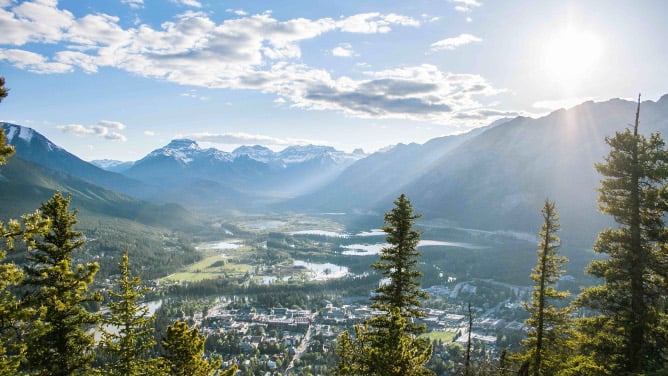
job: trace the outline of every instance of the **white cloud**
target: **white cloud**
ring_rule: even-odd
[[[2,25],[2,33],[0,33],[0,44],[9,44],[20,46],[30,42],[36,42],[53,43],[63,39],[63,31],[70,27],[74,17],[69,11],[57,9],[57,1],[53,0],[38,0],[31,2],[24,2],[12,8],[11,11],[5,10],[6,6],[0,9],[0,25]]]
[[[455,6],[454,9],[459,12],[463,12],[466,13],[470,12],[475,8],[479,7],[483,4],[475,0],[448,0],[452,3],[456,5]]]
[[[417,27],[421,24],[416,20],[410,17],[394,14],[384,15],[376,12],[374,13],[367,13],[351,16],[343,19],[337,22],[337,26],[344,32],[359,33],[387,33],[391,31],[391,25],[396,24],[396,25]]]
[[[64,73],[74,70],[72,66],[65,63],[48,61],[47,58],[39,54],[28,51],[15,49],[0,49],[0,60],[6,60],[17,67],[35,73],[43,74]]]
[[[420,16],[427,22],[429,22],[431,23],[439,21],[441,18],[438,16],[433,16],[425,13]]]
[[[236,14],[234,15],[241,16],[247,16],[248,14],[249,13],[245,11],[240,9],[232,9],[228,8],[227,10],[226,8],[226,12]]]
[[[181,92],[181,96],[199,100],[203,101],[207,101],[211,99],[207,96],[199,95],[195,89],[192,89],[186,92],[182,93]]]
[[[338,45],[338,46],[331,50],[331,52],[333,56],[342,57],[351,57],[355,56],[355,53],[352,47],[349,43],[342,43]]]
[[[151,137],[156,135],[156,133],[152,131],[144,131],[143,134],[147,136]]]
[[[126,4],[128,4],[131,8],[135,8],[135,9],[143,7],[144,2],[142,1],[144,0],[121,0],[121,3]]]
[[[103,120],[102,120],[97,123],[97,125],[102,126],[109,129],[122,130],[126,128],[126,127],[123,123],[115,121]]]
[[[203,6],[202,5],[199,1],[193,0],[169,0],[172,2],[179,5],[189,6],[191,7],[200,8]]]
[[[39,3],[43,13],[56,15],[62,19],[48,28],[33,24],[32,17],[20,17],[14,13],[18,7],[0,11],[0,20],[10,19],[10,32],[0,34],[0,43],[21,45],[27,42],[48,43],[55,52],[49,57],[25,50],[0,50],[0,58],[20,68],[41,73],[63,73],[78,67],[87,73],[94,73],[103,67],[111,67],[142,76],[194,87],[255,90],[275,95],[276,101],[299,109],[339,111],[353,117],[407,119],[445,123],[454,119],[456,113],[482,107],[479,99],[500,92],[482,77],[475,75],[460,75],[441,71],[431,64],[390,70],[362,72],[362,77],[333,76],[330,72],[300,63],[302,52],[300,44],[325,33],[387,33],[396,27],[419,27],[421,22],[410,17],[396,14],[366,13],[335,19],[328,18],[312,19],[299,18],[280,21],[271,16],[271,12],[215,22],[205,12],[187,11],[155,28],[144,23],[136,27],[123,28],[118,17],[102,14],[94,14],[76,18],[69,13],[58,9],[55,1]],[[481,40],[467,33],[458,37],[434,43],[433,49],[451,48]],[[343,44],[331,54],[348,57],[353,51],[349,45]],[[121,139],[114,128],[98,123],[109,131],[103,135],[113,139]],[[92,127],[60,129],[71,133],[93,131]],[[193,92],[185,92],[183,96],[204,99]]]
[[[111,132],[109,133],[104,135],[104,138],[113,141],[126,142],[127,140],[127,138],[123,135],[117,132]]]
[[[451,120],[456,113],[470,109],[483,107],[476,97],[496,95],[501,91],[492,87],[485,79],[478,75],[443,73],[434,65],[425,65],[373,72],[366,72],[367,80],[354,80],[344,77],[328,82],[312,82],[286,96],[293,102],[295,107],[317,110],[338,110],[353,116],[364,118],[393,118],[446,123]]]
[[[260,144],[266,146],[285,146],[298,145],[323,144],[323,141],[289,138],[279,138],[270,136],[255,134],[251,134],[240,132],[235,133],[224,133],[220,134],[212,133],[198,133],[182,136],[185,138],[203,142],[208,142],[216,144],[229,145],[249,145]]]
[[[84,126],[80,124],[69,124],[67,125],[60,125],[56,127],[56,128],[64,133],[67,133],[77,135],[77,136],[92,135],[96,134],[95,130]]]
[[[456,37],[448,38],[432,43],[430,50],[432,51],[449,50],[453,50],[461,46],[472,43],[477,42],[481,42],[482,39],[473,35],[469,34],[461,34]]]
[[[123,135],[115,131],[125,129],[125,125],[119,122],[114,121],[102,120],[97,123],[96,125],[86,126],[79,124],[72,124],[55,126],[57,129],[64,133],[73,134],[77,136],[99,136],[109,140],[125,142],[128,139]]]

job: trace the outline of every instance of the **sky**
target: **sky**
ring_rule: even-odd
[[[82,159],[137,160],[175,138],[191,138],[203,146],[229,151],[241,145],[264,145],[278,151],[290,145],[319,144],[347,151],[361,148],[369,153],[397,143],[423,143],[435,137],[465,132],[505,117],[538,116],[588,100],[637,97],[654,101],[668,92],[668,1],[468,0],[340,0],[240,1],[226,0],[0,0],[0,76],[4,76],[10,94],[0,105],[0,120],[31,127]]]

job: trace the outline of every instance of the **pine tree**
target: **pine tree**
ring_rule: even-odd
[[[21,339],[25,323],[27,319],[26,310],[21,307],[20,300],[12,290],[21,284],[24,278],[21,268],[12,262],[4,262],[8,252],[13,250],[15,239],[29,238],[45,231],[49,227],[49,222],[42,220],[40,212],[36,212],[29,215],[24,215],[21,223],[15,220],[11,220],[6,224],[0,221],[0,237],[5,243],[5,249],[0,248],[0,287],[0,376],[17,375],[20,362],[24,359],[26,346]]]
[[[69,212],[70,197],[64,198],[61,193],[56,193],[52,198],[41,206],[42,218],[50,221],[49,231],[30,239],[26,265],[24,269],[25,277],[23,284],[28,292],[23,305],[32,310],[31,328],[27,335],[26,369],[31,373],[42,375],[87,375],[93,357],[94,335],[85,331],[90,327],[99,323],[99,315],[87,312],[83,305],[87,303],[101,300],[99,294],[89,293],[88,289],[99,267],[96,263],[73,265],[75,252],[80,250],[84,243],[81,232],[73,230],[76,220],[76,212]]]
[[[221,365],[221,361],[208,361],[203,359],[205,339],[199,335],[197,328],[189,329],[185,322],[176,321],[174,324],[168,327],[166,336],[162,343],[166,353],[163,357],[164,364],[170,376],[208,376],[213,375],[217,372]],[[219,376],[233,376],[236,372],[236,365],[227,370],[217,373]]]
[[[16,298],[8,289],[17,285],[24,279],[21,271],[15,264],[3,262],[0,266],[0,376],[11,375],[15,373],[24,354],[24,347],[16,341],[16,326],[21,320],[17,317],[18,309],[18,302]],[[7,255],[7,251],[12,249],[14,238],[21,235],[21,225],[16,221],[10,221],[6,225],[0,220],[0,238],[5,241],[6,249],[0,249],[0,262],[4,261]],[[4,130],[0,130],[0,165],[4,165],[7,158],[13,154],[14,150],[6,145],[6,138]],[[0,76],[0,102],[8,95],[4,86],[5,82],[4,77]]]
[[[531,278],[535,283],[532,300],[526,307],[530,315],[525,324],[530,328],[527,340],[523,342],[527,350],[524,359],[529,361],[531,373],[536,376],[553,374],[563,365],[563,361],[570,355],[568,351],[567,340],[570,335],[569,307],[559,308],[553,304],[569,296],[569,292],[563,292],[556,289],[557,280],[564,273],[563,266],[567,259],[557,254],[561,243],[556,233],[560,230],[559,217],[554,204],[546,199],[542,212],[544,221],[539,234],[540,241],[537,253],[537,266],[532,270]]]
[[[6,145],[6,136],[3,129],[0,129],[0,165],[6,164],[6,158],[10,157],[14,153],[14,149],[11,145]],[[0,76],[0,103],[8,94],[8,89],[5,88],[5,81],[4,77]]]
[[[21,338],[26,320],[26,310],[21,308],[20,301],[11,290],[20,285],[24,277],[22,269],[12,262],[5,262],[7,253],[13,251],[15,239],[28,239],[46,230],[51,223],[47,220],[43,220],[39,212],[28,215],[24,215],[21,222],[14,220],[10,220],[6,223],[0,221],[0,237],[4,242],[4,248],[0,248],[0,376],[12,376],[17,374],[20,363],[24,358],[26,347]],[[6,159],[14,153],[13,147],[6,145],[6,138],[3,130],[0,130],[0,166],[6,164]],[[7,95],[4,77],[0,77],[0,103]]]
[[[361,362],[359,356],[363,350],[362,345],[365,341],[364,337],[364,333],[361,326],[357,325],[355,328],[355,338],[352,338],[350,334],[347,330],[343,332],[337,337],[336,344],[336,352],[339,358],[335,372],[336,375],[363,375],[368,374],[368,370],[364,369],[364,363]]]
[[[413,321],[424,316],[421,299],[427,298],[427,294],[421,289],[419,279],[422,275],[416,268],[420,254],[416,249],[420,238],[420,232],[413,229],[414,221],[421,216],[413,213],[412,205],[406,196],[402,194],[394,203],[395,207],[385,215],[385,225],[386,238],[390,246],[382,249],[379,262],[372,264],[373,268],[380,271],[387,282],[375,290],[371,306],[384,313],[373,317],[355,329],[356,337],[352,339],[347,331],[339,337],[338,353],[340,360],[337,374],[390,376],[395,375],[429,375],[433,373],[424,367],[431,357],[432,348],[428,340],[416,338],[425,331],[425,327]],[[349,349],[358,350],[352,354],[346,353]]]
[[[8,93],[8,89],[5,86],[5,78],[2,76],[0,76],[0,101],[1,103],[3,99],[7,97]]]
[[[101,320],[111,331],[103,327],[103,335],[100,345],[102,352],[109,357],[103,373],[114,376],[148,375],[157,373],[157,364],[147,357],[148,350],[155,346],[153,322],[153,317],[149,317],[148,307],[140,303],[147,289],[141,286],[141,278],[131,275],[128,251],[126,251],[118,265],[120,275],[116,282],[116,291],[109,291],[109,300],[107,304],[109,311],[109,315]]]
[[[618,132],[612,137],[605,138],[611,150],[604,163],[596,164],[597,171],[604,176],[599,189],[599,207],[602,212],[612,216],[618,224],[617,228],[608,228],[600,233],[594,247],[595,252],[606,255],[606,259],[593,261],[588,267],[587,272],[603,280],[603,285],[587,288],[578,299],[578,305],[594,312],[595,316],[583,319],[580,326],[584,332],[583,352],[592,355],[596,363],[605,366],[610,374],[636,375],[662,368],[666,365],[666,315],[665,308],[667,273],[666,267],[668,234],[663,219],[668,207],[668,192],[665,185],[668,180],[668,153],[665,149],[665,144],[659,134],[652,134],[648,139],[638,133],[640,108],[639,96],[634,129]]]
[[[388,282],[383,284],[374,291],[371,307],[382,311],[391,312],[394,308],[399,309],[401,316],[411,321],[417,318],[425,317],[422,308],[422,300],[429,297],[420,287],[419,279],[423,274],[416,269],[421,253],[416,250],[420,239],[420,232],[413,229],[415,219],[421,218],[419,214],[414,214],[411,202],[403,193],[398,199],[394,201],[395,207],[389,212],[385,214],[385,225],[382,229],[387,234],[386,239],[390,246],[382,249],[380,253],[380,261],[371,265],[373,269],[379,270]],[[412,322],[409,322],[407,329],[410,334],[419,334],[424,332],[424,326],[416,325]]]

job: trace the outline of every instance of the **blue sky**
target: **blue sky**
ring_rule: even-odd
[[[241,144],[262,144],[277,150],[296,144],[324,144],[350,151],[358,147],[370,152],[395,143],[423,142],[439,136],[463,132],[503,117],[540,115],[590,99],[631,98],[641,91],[644,99],[655,100],[668,91],[667,1],[487,1],[481,0],[343,1],[83,0],[0,1],[0,75],[5,77],[11,94],[0,106],[0,120],[32,127],[83,159],[135,160],[178,137],[194,138],[204,146],[230,150]]]

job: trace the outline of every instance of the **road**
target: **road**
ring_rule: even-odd
[[[294,361],[300,358],[303,353],[308,349],[308,347],[311,337],[311,329],[314,325],[310,324],[304,336],[304,338],[301,344],[296,348],[296,352],[295,355],[289,364],[285,371],[286,376],[290,370],[294,367]]]

